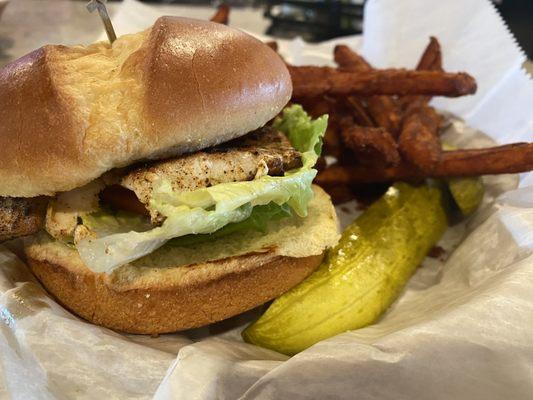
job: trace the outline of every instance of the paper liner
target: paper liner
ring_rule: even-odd
[[[419,399],[530,399],[533,388],[531,369],[533,362],[533,186],[516,190],[517,176],[484,177],[487,191],[483,206],[472,218],[449,229],[440,244],[446,251],[447,260],[426,259],[400,298],[376,324],[323,341],[292,358],[241,342],[239,331],[258,314],[256,310],[218,324],[180,334],[151,337],[119,334],[87,323],[70,314],[52,300],[31,277],[26,268],[5,246],[0,247],[0,380],[0,395],[18,399],[127,399],[306,399]],[[443,45],[445,69],[471,71],[481,87],[477,95],[465,99],[436,99],[434,104],[467,119],[470,128],[456,118],[444,138],[452,144],[476,147],[494,143],[474,128],[481,129],[500,142],[530,139],[533,90],[530,81],[521,68],[523,54],[490,3],[482,0],[458,1],[371,0],[367,1],[363,53],[377,66],[414,66],[430,34],[438,36]],[[359,48],[361,37],[347,37],[311,46],[300,40],[279,41],[280,51],[291,63],[333,64],[330,53],[337,42]],[[150,25],[157,16],[170,13],[171,7],[153,8],[132,0],[127,0],[113,17],[117,32],[137,31]],[[231,20],[244,21],[246,15],[236,10]],[[191,9],[189,15],[203,13],[210,16],[210,10]],[[344,225],[355,215],[343,212]],[[530,175],[521,182],[533,182]]]

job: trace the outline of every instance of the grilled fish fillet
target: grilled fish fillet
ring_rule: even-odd
[[[0,242],[12,239],[18,237],[32,234],[40,230],[43,225],[46,208],[48,199],[43,197],[33,198],[22,198],[0,197]]]
[[[293,148],[284,134],[270,127],[264,127],[244,137],[210,149],[159,162],[151,163],[147,166],[135,169],[123,177],[120,184],[133,191],[143,204],[148,205],[154,189],[154,183],[160,179],[169,181],[175,191],[190,191],[223,183],[252,180],[259,175],[282,175],[285,171],[301,166],[301,154]],[[152,213],[152,218],[156,223],[159,218],[156,213]]]
[[[85,214],[99,210],[99,199],[98,195],[105,186],[101,179],[97,179],[84,186],[67,192],[60,193],[49,202],[46,214],[45,229],[50,235],[59,240],[67,241],[76,236],[76,229],[79,225],[78,219]]]
[[[189,191],[222,183],[251,180],[260,175],[282,175],[285,171],[301,166],[301,155],[291,145],[287,138],[281,133],[270,127],[264,127],[242,138],[202,151],[167,160],[152,162],[142,167],[137,167],[118,179],[121,186],[133,191],[142,204],[148,205],[157,180],[161,179],[169,181],[175,191]],[[45,225],[46,230],[57,239],[75,238],[78,219],[82,214],[98,209],[98,195],[105,185],[102,180],[96,180],[85,186],[59,195],[51,201],[47,198],[22,198],[0,197],[0,242],[35,233]],[[163,218],[155,212],[151,212],[152,221],[158,224]]]

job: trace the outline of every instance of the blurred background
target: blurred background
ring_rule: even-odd
[[[361,33],[364,7],[364,0],[234,0],[223,2],[231,7],[232,11],[230,25],[254,32],[281,38],[293,38],[300,35],[305,41],[316,42],[347,35]],[[86,0],[0,0],[0,66],[46,43],[86,43],[95,40],[94,32],[102,29],[96,16],[90,16],[85,7]],[[496,0],[495,4],[529,58],[533,58],[533,0]],[[221,2],[190,0],[145,0],[152,6],[163,8],[170,14],[183,15],[207,19]],[[111,17],[120,5],[120,1],[109,1],[108,7]],[[526,67],[531,70],[531,62]]]

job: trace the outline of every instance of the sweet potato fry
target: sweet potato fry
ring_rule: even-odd
[[[322,98],[315,98],[311,99],[305,99],[299,102],[309,115],[310,115],[314,118],[317,118],[325,114],[329,114],[332,106],[326,99]]]
[[[398,144],[400,152],[405,159],[413,164],[426,174],[431,174],[440,159],[441,151],[441,146],[438,133],[441,118],[434,109],[426,104],[414,108],[410,108],[409,113],[405,116]]]
[[[324,155],[321,155],[318,159],[316,164],[314,168],[318,171],[322,171],[326,169],[327,165],[327,163]]]
[[[375,166],[359,165],[344,165],[336,164],[329,167],[317,175],[315,182],[319,185],[325,187],[329,187],[337,185],[346,185],[360,183],[387,182],[387,181],[406,180],[411,181],[419,179],[423,179],[418,171],[413,167],[404,162],[398,165],[384,168],[376,168]]]
[[[353,110],[344,99],[325,96],[317,99],[311,99],[311,104],[316,101],[327,104],[329,109],[321,114],[328,113],[329,115],[328,125],[324,139],[323,154],[335,157],[337,160],[346,158],[349,154],[349,158],[353,158],[348,150],[343,144],[340,135],[340,122],[348,117],[353,123]],[[307,110],[306,101],[302,102],[304,109]],[[314,110],[315,106],[309,109]]]
[[[330,73],[330,71],[335,69],[325,67],[307,66],[296,66],[288,64],[287,63],[287,67],[290,73],[292,82],[294,87],[304,87],[310,81],[318,83],[321,85],[327,86],[328,81]],[[322,95],[326,94],[324,90],[307,97],[319,97]],[[306,96],[298,96],[293,92],[293,97],[304,97]]]
[[[435,37],[430,37],[430,41],[420,59],[416,69],[419,71],[425,70],[434,71],[443,71],[442,62],[442,56],[440,44]],[[406,110],[410,107],[418,107],[429,103],[431,96],[406,96],[400,99],[400,103],[403,110]]]
[[[399,134],[401,120],[400,113],[400,109],[393,98],[385,96],[370,96],[366,100],[369,113],[378,126],[383,127],[395,137]],[[361,56],[352,50],[347,46],[343,45],[337,45],[334,50],[334,56],[335,60],[342,70],[353,72],[363,72],[370,71],[374,68]]]
[[[533,143],[516,143],[512,144],[482,149],[469,149],[448,151],[442,153],[440,161],[433,175],[436,177],[460,177],[499,174],[504,174],[525,172],[533,170]]]
[[[266,44],[266,45],[270,47],[270,48],[276,52],[278,52],[278,43],[275,41],[269,41],[264,43]]]
[[[229,6],[225,4],[221,4],[217,9],[216,13],[211,17],[210,21],[219,23],[227,25],[229,22],[229,18],[230,8]]]
[[[360,99],[354,96],[351,96],[346,99],[348,104],[351,106],[353,115],[358,125],[370,127],[375,126],[374,122],[367,111],[365,107]]]
[[[371,65],[361,56],[355,52],[345,45],[337,45],[334,49],[334,59],[341,69],[351,72],[363,72],[368,71],[372,69]]]
[[[326,189],[327,193],[329,194],[334,205],[336,205],[344,203],[354,199],[354,194],[352,190],[349,185],[335,185]]]
[[[342,184],[380,182],[405,180],[410,181],[419,181],[429,177],[441,178],[479,176],[484,175],[516,173],[529,171],[533,169],[533,143],[518,143],[483,149],[466,149],[443,152],[439,161],[431,174],[425,174],[413,165],[403,162],[398,165],[379,169],[374,166],[356,165],[345,166],[335,165],[329,167],[318,175],[316,181],[320,185],[330,186],[337,184]]]
[[[323,153],[340,159],[342,151],[342,146],[338,124],[333,120],[328,123],[328,126],[324,136],[323,143]]]
[[[326,94],[339,96],[356,94],[365,95],[406,95],[411,94],[454,97],[475,93],[476,89],[475,80],[469,75],[465,73],[448,73],[436,71],[410,71],[402,69],[375,70],[362,73],[355,73],[339,71],[329,67],[303,67],[289,66],[289,70],[293,79],[293,94],[294,98],[316,97]]]
[[[341,137],[345,145],[354,152],[359,162],[368,165],[397,165],[400,161],[400,157],[396,143],[392,137],[384,128],[366,127],[354,125],[348,126],[342,126]]]
[[[436,38],[432,36],[429,43],[426,48],[416,68],[418,71],[425,70],[442,70],[442,54],[440,44]]]
[[[399,106],[393,98],[389,96],[371,96],[367,98],[367,106],[370,114],[376,122],[378,126],[382,126],[396,138],[398,137],[400,131],[401,119]]]
[[[400,69],[376,70],[362,57],[346,46],[335,46],[334,57],[339,69],[324,67],[289,67],[294,86],[293,95],[298,101],[315,101],[321,97],[329,103],[331,120],[335,127],[326,142],[333,148],[337,163],[320,170],[316,182],[328,190],[348,196],[355,186],[382,183],[401,180],[421,182],[428,178],[448,178],[524,172],[533,169],[533,143],[524,143],[481,149],[442,151],[438,135],[441,117],[428,103],[433,95],[453,97],[476,93],[476,81],[466,73],[447,73],[443,71],[441,47],[437,39],[432,36],[414,71]]]

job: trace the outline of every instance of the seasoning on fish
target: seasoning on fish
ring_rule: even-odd
[[[293,148],[284,134],[270,127],[264,127],[244,137],[207,150],[185,155],[171,159],[153,163],[134,170],[123,177],[120,184],[128,189],[132,190],[143,204],[148,205],[156,182],[163,180],[169,181],[173,189],[179,191],[190,191],[215,185],[222,183],[252,180],[259,175],[281,175],[286,171],[301,166],[301,154]],[[154,211],[151,218],[157,220],[161,218]]]

